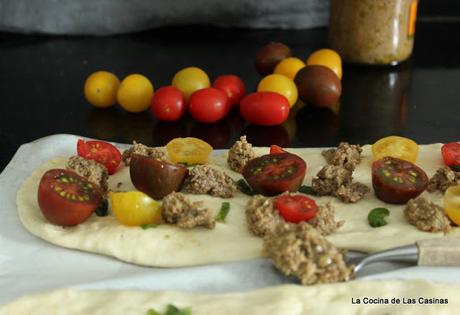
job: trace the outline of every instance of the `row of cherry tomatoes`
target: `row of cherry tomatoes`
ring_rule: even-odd
[[[242,79],[235,75],[222,75],[215,79],[212,85],[208,76],[203,70],[196,67],[184,68],[175,74],[170,85],[161,88],[154,92],[154,87],[148,78],[139,74],[132,74],[120,81],[114,74],[104,71],[98,71],[90,75],[85,82],[84,93],[87,100],[96,107],[108,107],[118,102],[125,110],[132,112],[142,112],[150,107],[154,116],[160,120],[173,121],[180,119],[188,109],[192,117],[199,121],[206,123],[216,122],[224,118],[233,106],[240,106],[240,112],[245,119],[252,123],[260,125],[278,125],[287,119],[291,107],[295,105],[299,97],[303,102],[319,106],[331,106],[337,103],[341,90],[340,80],[342,73],[340,56],[332,50],[322,49],[310,55],[306,64],[298,58],[292,56],[289,46],[279,43],[272,43],[263,47],[256,55],[256,70],[265,77],[258,83],[257,92],[246,95],[246,88]]]

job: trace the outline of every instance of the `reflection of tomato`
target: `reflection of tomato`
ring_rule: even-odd
[[[69,170],[59,169],[53,169],[46,172],[41,179],[38,190],[38,203],[41,211],[47,220],[56,225],[68,226],[80,224],[88,218],[96,209],[100,204],[102,200],[102,192],[100,188],[86,179]]]
[[[444,144],[441,149],[444,162],[447,166],[455,166],[460,167],[460,143],[456,142],[452,142],[450,143]]]
[[[161,211],[160,204],[142,192],[136,191],[131,191],[129,192],[111,192],[110,195],[112,209],[117,219],[123,224],[129,226],[137,226],[147,224],[157,224],[161,223]]]
[[[140,113],[134,113],[124,112],[120,115],[119,122],[119,133],[126,143],[132,143],[133,140],[142,143],[146,145],[150,145],[152,141],[152,135],[154,120],[151,114],[147,111]]]
[[[341,58],[339,54],[333,50],[329,49],[321,49],[314,52],[308,57],[307,61],[307,65],[321,65],[327,67],[333,71],[338,77],[340,80],[342,77],[342,63]]]
[[[185,112],[186,108],[185,98],[180,90],[173,86],[166,86],[162,87],[156,91],[152,98],[151,105],[151,109],[155,117],[160,120],[169,121],[173,121],[177,120],[181,118]]]
[[[419,195],[426,189],[428,182],[428,177],[424,171],[413,163],[400,159],[387,156],[374,162],[372,166],[372,183],[376,196],[381,200],[388,203],[401,204],[406,203],[410,198],[415,198]]]
[[[302,221],[307,221],[315,217],[318,211],[318,207],[315,201],[307,196],[301,195],[281,195],[275,199],[275,206],[278,211],[283,218],[288,222],[294,223],[298,223]]]
[[[158,121],[154,126],[153,137],[153,146],[164,146],[170,141],[175,138],[184,137],[188,134],[186,134],[185,125],[183,119],[182,120],[171,122]]]
[[[275,125],[283,123],[288,117],[289,113],[289,104],[287,99],[283,96],[274,92],[257,92],[248,95],[240,102],[240,112],[245,119],[255,124],[267,126]]]
[[[218,121],[225,117],[228,112],[230,108],[229,102],[228,98],[225,93],[218,89],[214,88],[206,88],[195,92],[191,95],[189,103],[189,110],[191,115],[197,120],[205,123],[209,123]]]
[[[455,185],[457,186],[452,186],[447,189],[444,195],[444,209],[447,215],[456,225],[460,225],[460,185]]]
[[[111,107],[105,109],[93,108],[92,107],[87,117],[88,123],[89,128],[91,132],[91,137],[104,140],[111,140],[115,139],[118,135],[119,129],[119,122],[120,116],[119,109],[115,107]]]
[[[295,104],[298,98],[298,92],[296,84],[289,78],[283,75],[279,74],[271,74],[262,79],[259,83],[257,87],[257,92],[263,92],[265,91],[278,93],[284,96],[288,101],[291,108]]]
[[[289,147],[289,136],[284,126],[283,125],[267,126],[261,126],[250,124],[242,131],[241,135],[246,135],[249,142],[256,146],[268,147],[275,144],[281,147]]]
[[[117,148],[108,142],[91,140],[92,141],[86,141],[79,139],[77,143],[77,149],[78,155],[86,159],[94,160],[103,165],[107,168],[109,174],[113,174],[117,169],[120,163],[121,159],[121,154]]]
[[[410,162],[415,163],[418,153],[418,145],[412,140],[407,138],[396,136],[389,136],[379,140],[372,145],[372,150],[374,161],[380,159],[386,156],[389,156],[409,161]]]
[[[203,123],[196,123],[192,128],[190,134],[192,136],[203,140],[210,144],[214,149],[221,149],[225,148],[231,136],[231,130],[226,120],[222,120],[214,123],[207,124]]]
[[[179,89],[183,93],[186,100],[188,100],[192,94],[196,91],[204,88],[208,88],[210,85],[210,81],[208,76],[202,69],[195,67],[187,67],[177,72],[174,76],[172,80],[172,85]]]
[[[250,160],[244,167],[242,172],[245,179],[255,192],[268,196],[276,195],[286,191],[296,191],[302,183],[305,176],[307,166],[304,160],[296,155],[288,153],[280,153],[278,154],[269,154]]]
[[[166,146],[166,151],[167,149],[169,159],[174,163],[183,163],[188,165],[201,164],[207,163],[209,156],[211,153],[213,148],[209,144],[202,140],[197,138],[191,137],[187,137],[185,138],[177,138],[170,141]]]
[[[246,93],[246,89],[243,81],[238,76],[234,75],[221,75],[214,81],[212,86],[224,92],[228,96],[230,106],[238,105],[240,101]]]

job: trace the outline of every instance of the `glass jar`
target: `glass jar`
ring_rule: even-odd
[[[399,63],[410,57],[413,47],[418,0],[331,0],[329,28],[329,43],[332,49],[337,51],[345,62],[365,64],[386,65]]]

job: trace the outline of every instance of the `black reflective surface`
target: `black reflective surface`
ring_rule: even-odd
[[[128,74],[137,72],[148,76],[156,88],[168,84],[176,71],[190,65],[200,66],[213,78],[220,74],[234,73],[242,77],[249,91],[254,90],[259,78],[253,66],[254,54],[264,43],[271,41],[281,41],[291,46],[295,54],[304,60],[313,50],[326,46],[327,29],[290,31],[257,31],[217,29],[198,27],[163,29],[141,34],[103,38],[84,37],[78,38],[10,35],[0,33],[0,169],[3,169],[21,144],[45,136],[58,133],[69,133],[112,141],[129,142],[136,140],[149,145],[162,145],[177,136],[193,136],[202,138],[217,148],[227,148],[242,134],[247,134],[250,141],[257,145],[275,144],[295,147],[332,146],[343,140],[363,144],[373,142],[381,137],[393,134],[405,135],[420,143],[443,142],[460,140],[460,116],[458,112],[460,105],[460,59],[457,36],[460,24],[452,23],[418,23],[413,59],[397,67],[370,67],[348,66],[344,67],[343,92],[339,106],[330,110],[301,105],[294,107],[288,120],[283,125],[270,127],[249,126],[235,109],[225,120],[212,124],[201,124],[187,116],[178,123],[157,122],[149,111],[139,114],[130,114],[117,107],[104,110],[92,108],[84,99],[82,93],[83,83],[88,74],[101,69],[112,71],[121,78]]]

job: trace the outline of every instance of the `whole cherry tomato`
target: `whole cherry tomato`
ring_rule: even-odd
[[[119,150],[113,145],[107,142],[95,140],[86,141],[81,139],[77,140],[77,151],[78,155],[86,159],[90,160],[94,160],[99,163],[106,167],[110,175],[116,172],[121,160],[121,154]]]
[[[298,96],[298,90],[296,85],[291,79],[284,75],[280,74],[272,74],[263,78],[259,83],[257,87],[257,91],[260,92],[264,91],[275,92],[280,94],[287,98],[288,102],[291,107],[297,102]]]
[[[186,104],[184,96],[180,90],[173,86],[166,86],[157,90],[153,96],[151,104],[151,109],[155,117],[159,119],[165,121],[174,121],[180,119],[183,115],[186,109]]]
[[[197,91],[192,94],[190,98],[189,105],[189,110],[192,116],[197,120],[202,122],[209,123],[218,121],[226,116],[230,108],[229,102],[228,98],[225,93],[218,89],[214,88],[206,88]]]
[[[172,80],[172,85],[176,87],[183,93],[186,100],[188,101],[191,95],[196,91],[201,89],[210,87],[210,81],[208,75],[201,69],[197,67],[187,67],[177,72],[174,76]]]
[[[222,91],[226,94],[229,99],[230,106],[234,106],[239,104],[240,100],[244,97],[246,90],[244,83],[238,76],[234,75],[221,75],[214,81],[212,86]]]
[[[327,67],[333,71],[337,76],[340,80],[342,77],[342,63],[340,55],[336,51],[329,49],[321,49],[314,52],[308,57],[307,61],[307,65],[321,65]]]
[[[243,117],[250,122],[259,125],[271,126],[283,123],[288,118],[290,107],[287,98],[275,92],[257,92],[248,95],[241,100],[240,107],[240,111]]]

